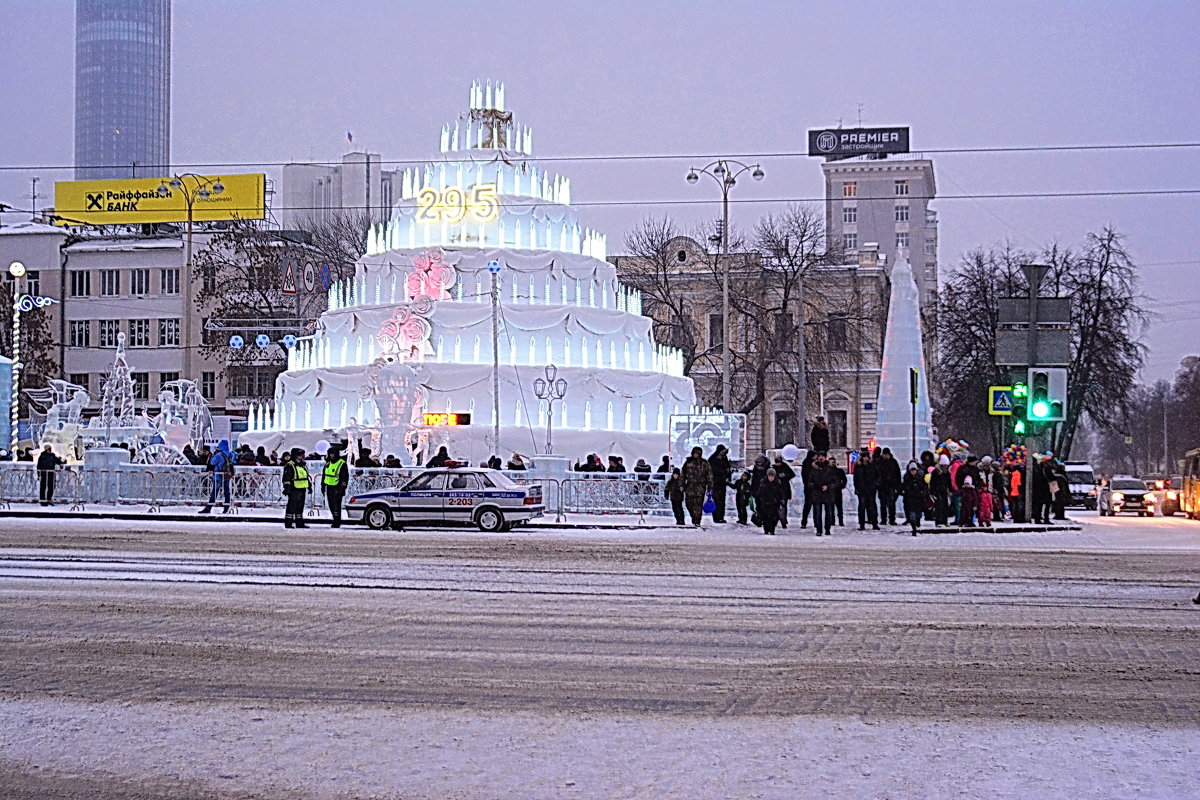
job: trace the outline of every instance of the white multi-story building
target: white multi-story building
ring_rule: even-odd
[[[929,205],[936,195],[933,160],[912,155],[894,155],[887,158],[858,157],[822,163],[825,184],[826,226],[831,241],[840,242],[849,255],[856,253],[868,243],[875,243],[888,264],[897,263],[901,250],[912,265],[919,290],[922,309],[936,307],[938,288],[938,257],[937,214]]]
[[[353,151],[343,156],[340,165],[294,163],[284,165],[280,206],[276,208],[283,228],[299,229],[314,221],[321,221],[343,212],[364,214],[369,211],[372,222],[388,218],[394,199],[393,186],[399,185],[398,170],[383,170],[380,154]]]

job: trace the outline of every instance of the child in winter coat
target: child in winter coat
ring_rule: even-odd
[[[978,512],[979,524],[986,527],[990,527],[992,522],[993,506],[993,495],[986,481],[980,488],[978,495]]]
[[[961,525],[970,526],[975,523],[975,517],[979,504],[979,497],[980,493],[974,485],[972,476],[966,475],[960,488],[961,510]]]
[[[670,500],[673,512],[677,525],[684,526],[684,495],[681,472],[679,468],[673,468],[670,477],[666,483],[664,490],[665,497]]]
[[[744,471],[739,479],[730,485],[735,491],[735,500],[739,524],[746,525],[748,520],[748,512],[751,502],[751,473],[748,471]]]

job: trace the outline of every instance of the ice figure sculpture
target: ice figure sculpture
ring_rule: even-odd
[[[913,456],[913,408],[910,399],[910,369],[916,367],[918,372],[915,437],[916,455],[932,446],[934,438],[923,349],[923,340],[918,291],[909,262],[902,254],[893,267],[891,278],[891,294],[885,333],[877,411],[876,440],[879,447],[888,447],[903,465]]]

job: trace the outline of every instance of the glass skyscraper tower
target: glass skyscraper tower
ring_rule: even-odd
[[[75,177],[81,179],[128,177],[164,177],[170,170],[171,0],[76,0]]]

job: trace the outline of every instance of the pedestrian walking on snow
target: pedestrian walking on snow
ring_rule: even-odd
[[[686,506],[690,515],[693,527],[700,527],[705,497],[712,483],[712,474],[710,465],[703,457],[703,450],[697,446],[692,448],[690,457],[684,463],[681,474]]]

